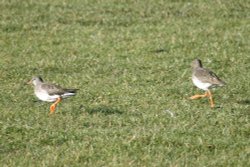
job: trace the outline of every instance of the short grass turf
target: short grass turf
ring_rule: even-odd
[[[0,81],[1,85],[0,108],[1,112],[0,123],[0,166],[142,166],[250,166],[250,124],[249,120],[250,110],[250,74],[250,0],[194,0],[188,1],[154,0],[136,1],[124,0],[120,1],[112,0],[22,0],[1,0],[0,5],[0,42],[1,46],[0,57]],[[225,87],[213,90],[216,105],[216,109],[210,109],[207,99],[193,100],[187,99],[196,93],[204,93],[192,85],[190,63],[195,58],[201,58],[205,66],[213,70],[228,83]],[[48,116],[50,103],[38,101],[33,93],[33,88],[25,83],[35,75],[40,75],[47,81],[61,84],[66,87],[71,87],[80,89],[77,95],[60,103],[54,115]]]

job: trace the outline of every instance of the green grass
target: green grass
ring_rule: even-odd
[[[125,0],[121,1],[109,0],[102,1],[92,0],[33,0],[13,1],[1,0],[0,5],[0,59],[0,79],[1,87],[0,106],[1,110],[0,125],[0,166],[140,166],[245,166],[250,166],[250,107],[250,77],[249,73],[250,69],[250,2],[246,0],[213,0],[169,1],[157,0],[135,1]],[[191,72],[190,65],[191,61],[198,57],[203,60],[205,66],[212,69],[227,82],[227,86],[213,91],[217,108],[211,110],[207,99],[192,101],[187,98],[200,91],[194,87],[190,79]],[[47,81],[61,84],[66,87],[80,88],[77,96],[66,100],[60,103],[54,115],[48,116],[50,103],[38,102],[33,93],[33,88],[25,84],[31,77],[39,74]],[[169,112],[174,113],[173,118]]]

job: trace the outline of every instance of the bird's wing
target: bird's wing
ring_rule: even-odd
[[[59,85],[51,84],[47,84],[45,83],[41,85],[41,88],[46,90],[47,91],[49,95],[61,95],[65,93],[64,89],[60,86]]]
[[[205,83],[206,82],[213,84],[219,84],[217,85],[224,84],[224,82],[213,72],[208,69],[202,68],[201,68],[194,74],[198,77],[199,77],[200,80]]]

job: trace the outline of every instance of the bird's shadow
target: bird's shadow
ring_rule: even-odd
[[[168,52],[169,50],[165,48],[161,48],[159,49],[151,50],[152,53],[159,53]]]
[[[237,101],[238,104],[246,105],[250,105],[250,99],[247,99],[243,100]]]
[[[84,112],[86,112],[90,114],[96,114],[98,113],[106,115],[119,114],[123,114],[123,111],[120,110],[114,107],[107,106],[103,105],[95,107],[86,107],[82,105],[79,108],[79,110],[84,110]]]

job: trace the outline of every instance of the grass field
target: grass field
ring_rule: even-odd
[[[250,88],[250,0],[193,0],[189,1],[157,0],[134,1],[130,0],[53,0],[1,0],[0,5],[0,77],[1,88],[0,105],[1,110],[0,125],[0,166],[6,167],[11,166],[123,166],[168,166],[172,167],[193,166],[250,166]],[[207,99],[191,101],[189,97],[201,91],[194,87],[191,81],[191,70],[190,63],[197,57],[203,60],[205,66],[213,70],[228,83],[225,87],[213,90],[216,105],[216,109],[211,109]],[[60,103],[54,115],[48,116],[50,103],[40,102],[34,95],[32,86],[25,84],[35,75],[40,75],[47,81],[59,84],[66,87],[80,88],[78,95]]]

